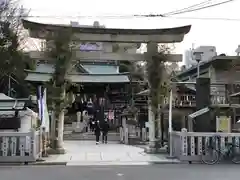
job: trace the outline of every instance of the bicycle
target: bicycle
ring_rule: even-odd
[[[214,138],[213,136],[213,140],[210,144],[209,142],[207,148],[204,149],[201,158],[201,160],[204,164],[213,165],[220,161],[223,157],[225,159],[229,159],[235,164],[240,164],[240,150],[239,145],[238,145],[231,143],[227,143],[225,148],[217,148],[216,145],[219,141],[220,142],[221,137],[219,136],[215,136]],[[239,148],[239,152],[237,152],[236,153],[235,148]],[[209,155],[211,156],[208,156]]]

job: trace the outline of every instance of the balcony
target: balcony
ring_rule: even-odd
[[[196,105],[196,96],[194,95],[182,94],[180,95],[174,100],[173,105],[176,107],[195,107]],[[227,101],[226,96],[222,95],[211,95],[211,103],[213,106],[216,105],[228,105],[229,103]]]

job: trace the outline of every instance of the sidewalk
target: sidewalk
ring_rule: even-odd
[[[180,163],[176,160],[167,159],[164,155],[158,154],[159,155],[148,154],[144,153],[144,149],[139,147],[130,146],[121,144],[117,144],[117,142],[109,142],[109,144],[102,144],[96,145],[94,141],[65,141],[64,147],[67,153],[63,155],[51,155],[50,157],[46,158],[44,164],[65,164],[70,166],[87,165],[137,165],[156,164],[154,163],[161,164],[165,164]]]

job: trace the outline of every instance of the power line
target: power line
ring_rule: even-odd
[[[240,20],[240,18],[226,18],[204,17],[181,17],[169,16],[167,17],[150,17],[151,19],[153,18],[157,19],[155,18],[167,19],[167,18],[171,19],[186,20],[195,20],[212,21],[234,21],[239,22]],[[114,18],[121,19],[141,19],[139,18],[143,19],[148,18],[149,20],[149,17],[121,17],[123,18],[115,17],[105,17],[102,19],[116,19]],[[63,18],[61,17],[55,17],[53,18],[59,19]],[[87,17],[81,17],[81,19],[84,18],[86,18]],[[93,18],[93,17],[89,17],[91,18]],[[89,18],[88,16],[87,19],[88,18]]]
[[[32,18],[75,18],[116,18],[123,19],[141,17],[139,18],[152,17],[169,17],[173,15],[182,14],[184,13],[196,11],[212,7],[224,4],[230,2],[235,1],[233,0],[229,0],[213,4],[209,5],[206,6],[207,3],[208,4],[213,0],[208,0],[200,3],[196,4],[190,6],[179,10],[173,11],[167,13],[161,14],[147,14],[143,15],[139,14],[125,15],[98,15],[94,16],[82,15],[72,16],[74,15],[69,16],[65,15],[58,15],[60,16],[54,15],[41,16],[39,15],[30,15],[22,16],[17,15],[11,16],[0,16],[3,17],[13,17]],[[209,19],[216,20],[227,20],[227,21],[231,20],[235,21],[238,19],[219,18],[204,18],[184,17],[180,18],[183,19],[192,19],[211,20]],[[204,5],[205,5],[205,6],[201,6]]]
[[[168,19],[191,20],[204,20],[229,21],[240,21],[240,18],[226,18],[208,17],[196,17],[188,16],[184,17],[170,16],[165,16],[167,17],[161,16],[150,15],[148,16],[137,16],[133,15],[129,16],[66,16],[62,15],[64,16],[27,16],[24,18],[42,18],[59,19],[66,18],[66,19],[70,18],[68,19],[92,19],[96,18],[105,19],[141,19],[150,19],[148,18],[154,19],[159,18],[163,19],[170,18]]]
[[[58,15],[60,16],[54,15],[41,16],[37,15],[20,16],[16,15],[11,17],[30,18],[47,18],[56,19],[69,18],[73,19],[92,18],[109,19],[113,18],[114,19],[123,19],[142,18],[167,18],[184,19],[203,20],[209,20],[228,21],[240,21],[240,19],[225,18],[205,17],[180,17],[172,16],[173,15],[181,14],[195,11],[212,7],[224,4],[230,2],[235,1],[233,0],[229,0],[213,4],[206,6],[190,9],[192,7],[196,7],[200,5],[202,5],[208,2],[212,1],[213,0],[208,0],[182,9],[180,10],[176,10],[175,12],[177,13],[172,13],[171,12],[163,14],[151,14],[141,15],[137,14],[125,15],[95,15],[97,16],[82,15],[72,16],[74,15],[69,16],[65,15]],[[189,10],[184,11],[180,11],[187,8]],[[171,13],[171,16],[169,15],[167,15]],[[0,16],[3,17],[5,16]]]
[[[233,0],[229,0],[221,2],[208,5],[212,0],[209,0],[196,4],[190,6],[179,10],[171,11],[167,13],[159,14],[149,14],[143,15],[139,14],[131,15],[103,15],[89,16],[85,15],[69,16],[63,16],[66,17],[79,17],[77,18],[84,17],[110,17],[108,18],[117,17],[129,17],[133,16],[138,17],[154,17],[158,16],[160,17],[172,15],[180,14],[188,12],[196,11],[199,10],[216,6],[230,2],[235,1]],[[47,16],[31,15],[27,16],[26,14],[26,17],[34,17],[38,18],[47,17],[57,17],[56,15],[50,16],[49,15]],[[14,16],[11,17],[18,17],[20,15],[14,15]],[[10,17],[12,16],[0,16],[3,17]],[[21,17],[24,17],[24,15],[21,15]],[[60,17],[64,17],[62,16],[57,16]]]
[[[195,20],[205,20],[220,21],[240,21],[240,18],[222,18],[208,17],[180,17],[171,16],[167,17],[164,18],[168,18],[176,19]]]
[[[154,19],[159,18],[164,19],[168,18],[172,19],[193,20],[205,20],[230,21],[240,21],[240,18],[226,18],[208,17],[198,17],[188,16],[184,17],[172,16],[163,16],[154,14],[150,14],[148,15],[129,15],[113,16],[115,15],[101,16],[100,15],[94,16],[87,15],[73,16],[62,15],[56,16],[58,15],[39,16],[36,15],[32,16],[23,16],[25,17],[20,16],[23,18],[41,18],[60,19],[64,19],[62,18],[71,19],[92,19],[96,18],[103,19],[147,19],[145,18],[150,19],[148,18]],[[13,16],[16,17],[21,17],[19,16]]]
[[[162,14],[165,16],[171,15],[171,14],[180,12],[194,8],[204,5],[208,4],[213,0],[209,0],[201,2],[200,3],[189,6],[185,8],[172,11]]]
[[[198,11],[200,10],[209,8],[217,6],[228,3],[236,0],[228,0],[226,1],[225,1],[217,3],[214,4],[201,7],[188,10],[180,12],[178,12],[170,14],[171,15],[177,15],[185,13],[193,12]]]
[[[173,13],[169,14],[171,13],[161,14],[153,14],[139,15],[135,15],[136,17],[140,16],[141,17],[169,17],[171,15],[176,15],[185,13],[198,11],[200,10],[209,8],[217,6],[228,3],[236,0],[226,0],[228,1],[224,1],[222,2],[216,3],[209,5],[204,6],[196,8],[189,9],[185,11],[181,11],[179,10],[180,12]],[[195,6],[197,5],[193,5],[191,6]]]

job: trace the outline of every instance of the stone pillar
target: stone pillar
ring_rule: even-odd
[[[79,110],[76,114],[77,118],[76,127],[75,128],[75,132],[81,132],[82,130],[82,126],[81,117],[82,115],[80,111]]]
[[[78,111],[76,114],[77,118],[77,122],[80,123],[81,119],[81,112]]]
[[[142,128],[142,135],[141,133],[142,138],[141,136],[142,141],[144,141],[144,143],[147,139],[146,136],[147,132],[146,134],[146,128]]]
[[[126,121],[127,121],[126,117],[122,117],[122,123],[123,129],[124,143],[127,144],[128,144],[128,135],[129,131],[128,126]]]
[[[127,126],[126,125],[126,117],[122,117],[122,124],[124,130]]]
[[[124,143],[127,144],[128,144],[129,140],[128,142],[129,137],[128,139],[129,135],[128,128],[127,126],[124,131]]]
[[[210,95],[210,78],[199,77],[198,79],[197,77],[196,92],[196,109],[197,111],[210,106],[211,102]],[[210,121],[211,117],[210,115],[210,111],[196,117],[196,122],[194,126],[194,130],[197,132],[211,132],[211,125]]]

